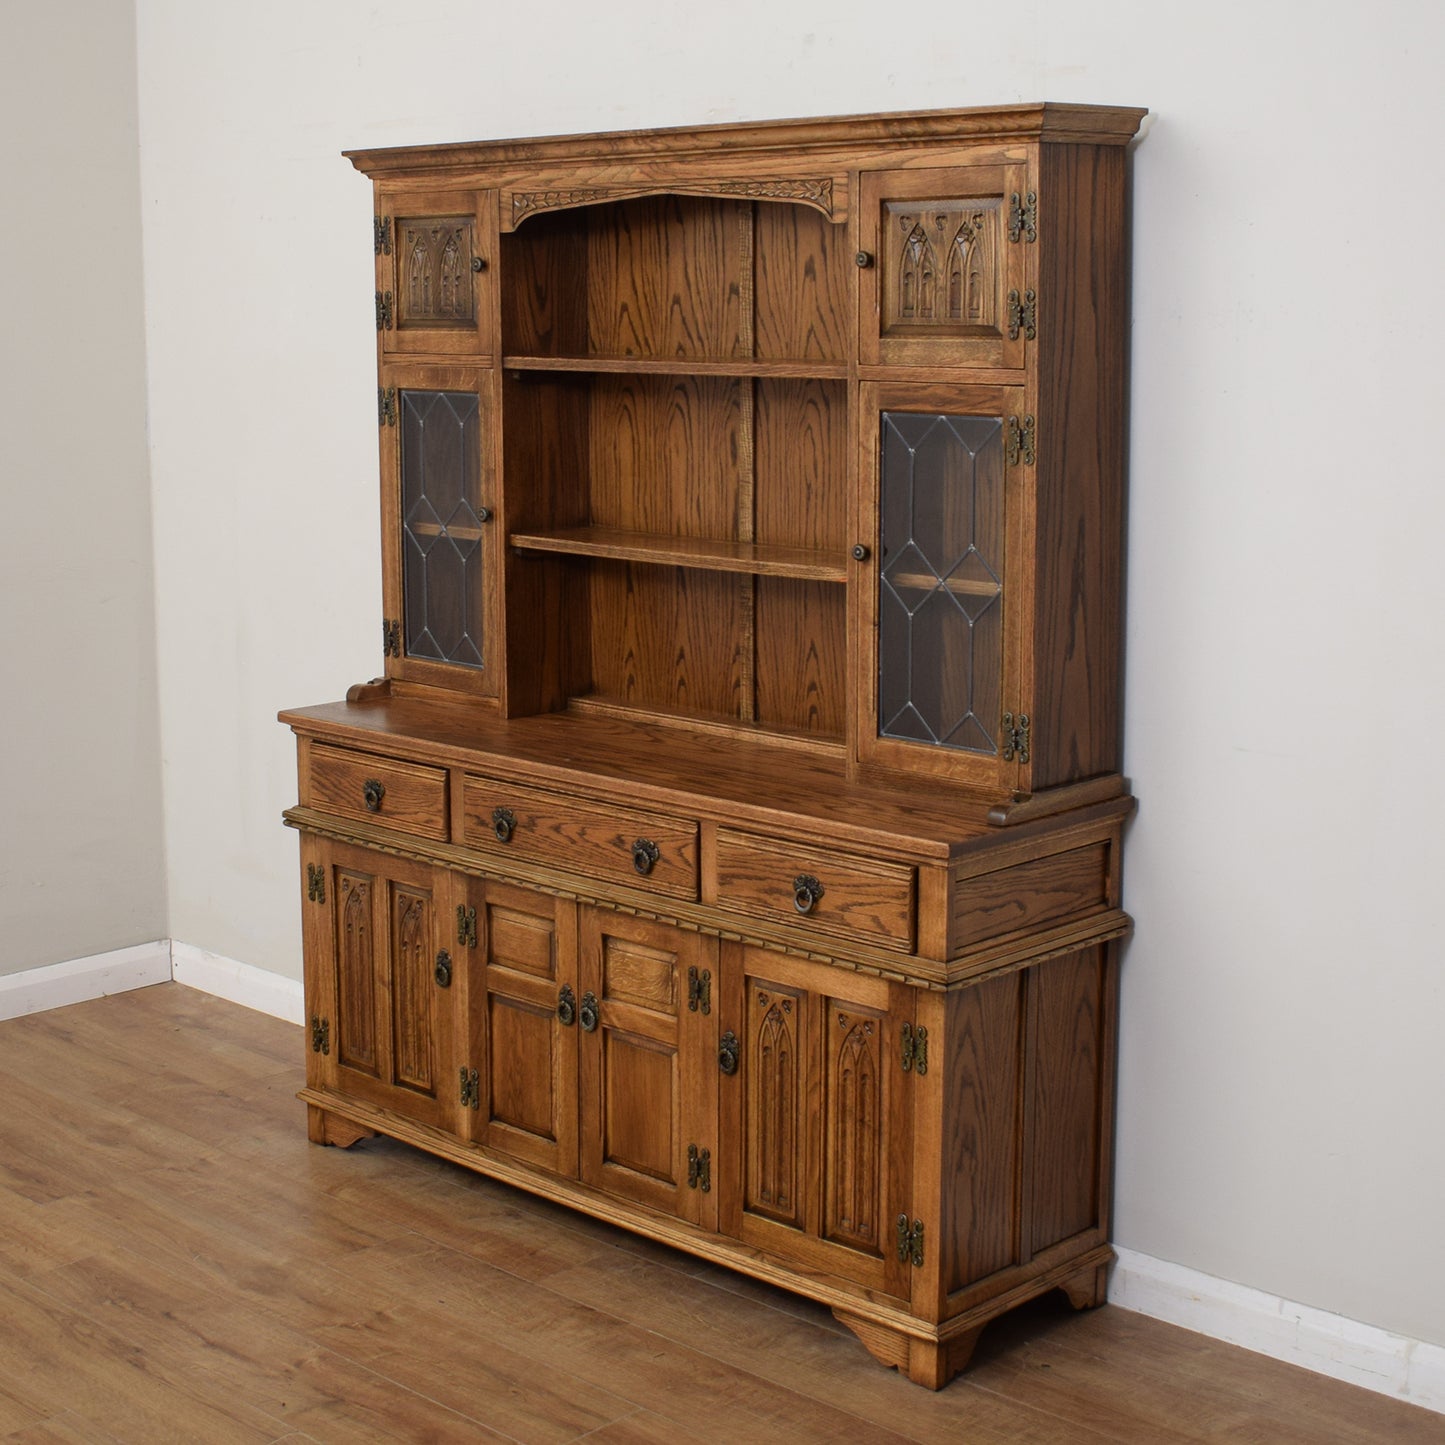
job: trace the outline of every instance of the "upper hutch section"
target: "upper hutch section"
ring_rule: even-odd
[[[387,676],[399,691],[464,694],[504,719],[560,712],[682,727],[830,755],[853,777],[919,775],[1002,799],[1118,772],[1122,564],[1126,146],[1143,110],[1042,104],[348,152],[373,182]]]

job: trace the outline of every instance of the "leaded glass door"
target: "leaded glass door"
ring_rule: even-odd
[[[866,595],[863,676],[869,689],[860,730],[860,753],[865,759],[989,785],[1014,786],[1021,758],[1010,733],[1018,713],[1019,621],[1029,582],[1020,543],[1028,501],[1024,485],[1032,445],[1019,388],[899,386],[865,386],[864,415],[875,419],[867,437],[864,469],[876,530],[869,565],[859,576]]]
[[[383,389],[381,418],[385,505],[384,538],[387,553],[385,645],[391,674],[474,692],[494,693],[497,568],[491,391],[491,373],[409,367],[399,385]]]

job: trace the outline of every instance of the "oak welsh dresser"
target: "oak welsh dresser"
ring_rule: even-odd
[[[377,1132],[828,1305],[877,1358],[936,1389],[963,1368],[986,1321],[1054,1287],[1082,1307],[1104,1298],[1110,1201],[1122,829],[1133,803],[1120,772],[1128,147],[1143,110],[1034,103],[991,108],[351,152],[373,187],[385,675],[335,703],[282,713],[299,743],[299,804],[284,815],[301,838],[310,1138],[343,1146]]]

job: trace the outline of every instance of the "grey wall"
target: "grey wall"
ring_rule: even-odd
[[[166,919],[146,402],[134,17],[131,5],[104,0],[69,0],[64,4],[2,6],[6,61],[0,92],[0,126],[7,148],[0,245],[5,301],[0,330],[0,500],[0,633],[5,639],[0,708],[0,974],[165,937]]]

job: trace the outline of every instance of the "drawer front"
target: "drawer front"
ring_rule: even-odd
[[[698,834],[697,821],[584,800],[504,780],[468,774],[464,786],[463,840],[468,847],[610,880],[662,894],[693,900],[698,896]]]
[[[720,828],[717,841],[717,905],[756,916],[797,925],[799,930],[858,939],[910,951],[914,937],[914,868],[909,865],[860,858],[808,845]]]
[[[317,810],[376,823],[395,830],[438,840],[448,839],[447,770],[364,754],[315,743],[310,750],[309,777],[309,805]]]

